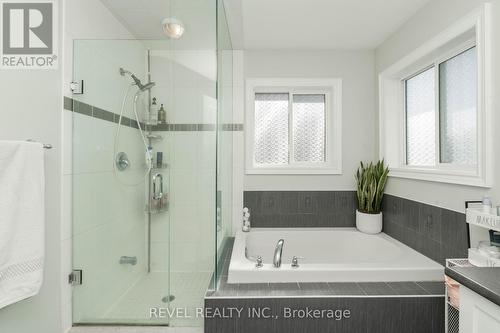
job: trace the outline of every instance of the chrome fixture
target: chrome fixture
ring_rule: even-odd
[[[120,71],[120,75],[125,76],[126,74],[130,75],[133,80],[135,84],[139,89],[139,90],[143,92],[147,90],[149,90],[157,84],[154,82],[149,82],[145,84],[141,84],[143,83],[131,72],[121,67],[120,66],[119,73]]]
[[[48,144],[44,143],[43,145],[42,143],[42,147],[45,149],[51,149],[53,148],[52,144]],[[25,140],[28,142],[37,142],[36,140],[30,139]]]
[[[119,260],[120,265],[121,264],[125,264],[136,265],[137,263],[137,258],[136,256],[130,257],[132,256],[121,256]]]
[[[255,266],[256,268],[260,268],[263,267],[263,261],[262,256],[257,256],[256,260],[256,264]]]
[[[124,152],[120,152],[116,155],[115,162],[116,167],[119,171],[123,171],[125,170],[130,166],[130,162],[126,153]]]
[[[163,176],[160,174],[158,173],[154,175],[152,181],[153,185],[153,189],[152,194],[154,200],[159,200],[163,198]],[[157,184],[158,182],[158,186]]]
[[[281,266],[282,258],[282,253],[283,249],[284,241],[283,239],[280,239],[277,243],[274,253],[273,259],[273,263],[274,267],[278,268]]]
[[[82,80],[78,80],[80,81],[72,81],[70,84],[70,89],[72,92],[72,94],[83,94],[84,92],[84,81]]]
[[[298,268],[300,266],[298,260],[300,259],[304,259],[304,257],[301,257],[293,256],[291,264],[292,269],[293,268]]]

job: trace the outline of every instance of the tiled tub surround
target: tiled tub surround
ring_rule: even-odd
[[[430,205],[386,194],[383,203],[384,232],[399,241],[443,265],[446,258],[457,258],[466,257],[468,244],[467,235],[467,227],[464,214]],[[356,191],[244,191],[244,206],[251,208],[251,222],[253,227],[264,228],[289,227],[355,227]]]
[[[244,191],[244,206],[251,209],[251,221],[252,227],[265,228],[294,227],[355,227],[355,213],[357,206],[356,191]]]
[[[385,194],[383,204],[384,232],[394,238],[429,257],[443,265],[446,258],[467,258],[468,243],[467,226],[465,220],[465,214],[410,200]]]
[[[237,231],[230,264],[228,283],[249,283],[272,282],[276,283],[291,282],[365,282],[412,281],[416,280],[425,281],[438,281],[443,280],[444,272],[443,266],[383,233],[376,235],[369,235],[359,232],[354,228],[254,228],[249,232]],[[277,269],[273,266],[272,259],[276,244],[279,239],[284,239],[281,268]],[[256,268],[255,260],[247,258],[256,258],[261,256],[263,261],[262,267]],[[298,257],[299,267],[291,266],[293,255]]]
[[[271,283],[227,284],[227,275],[232,249],[232,241],[229,240],[221,258],[221,274],[218,291],[208,292],[205,298],[205,308],[212,310],[216,308],[228,314],[230,308],[243,309],[240,317],[236,316],[205,318],[205,333],[229,333],[271,332],[275,333],[306,332],[311,333],[336,332],[353,333],[351,332],[390,333],[412,332],[425,333],[444,332],[444,282],[425,282],[413,281],[409,282],[315,283]],[[288,309],[303,310],[308,308],[315,310],[350,310],[350,317],[339,320],[325,317],[319,318],[286,318],[285,313]],[[249,315],[248,309],[265,309],[274,317],[265,319]]]

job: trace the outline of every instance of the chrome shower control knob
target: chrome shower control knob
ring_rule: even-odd
[[[260,268],[263,267],[263,260],[261,256],[257,256],[256,260],[256,264],[255,266],[256,268]]]
[[[292,258],[291,267],[294,268],[298,268],[300,266],[298,260],[301,259],[305,259],[302,257],[293,256]]]

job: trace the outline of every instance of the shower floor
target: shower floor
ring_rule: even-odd
[[[195,309],[199,307],[203,307],[204,297],[207,288],[211,277],[212,272],[175,272],[170,274],[170,294],[176,297],[170,304],[162,302],[162,298],[169,294],[168,286],[169,276],[168,272],[153,272],[144,276],[133,285],[112,307],[105,315],[103,319],[115,322],[121,322],[148,325],[162,325],[190,327],[203,325],[203,318],[195,318]],[[154,318],[150,318],[150,308],[154,307],[187,310],[192,317],[182,316],[158,319]]]

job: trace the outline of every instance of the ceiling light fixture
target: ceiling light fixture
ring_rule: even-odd
[[[179,39],[184,33],[185,29],[184,25],[181,21],[174,18],[167,18],[162,21],[162,28],[165,34],[169,37],[173,39]]]

